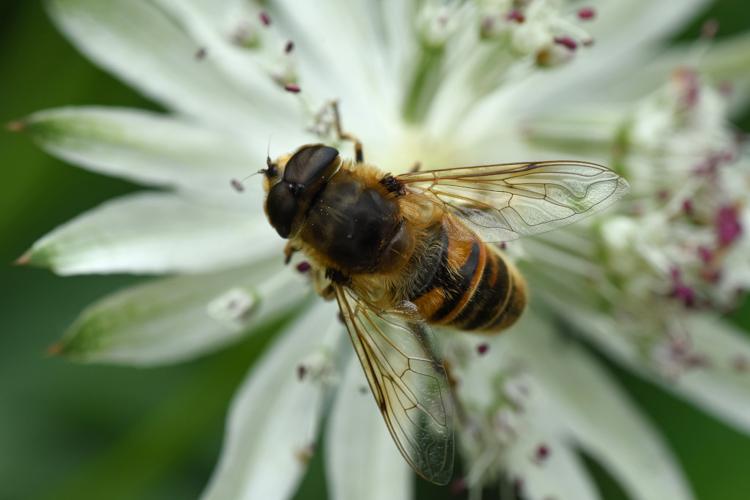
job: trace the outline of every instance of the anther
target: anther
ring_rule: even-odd
[[[537,464],[541,464],[546,461],[549,457],[550,451],[549,447],[545,444],[540,444],[535,451],[534,460]]]
[[[270,26],[271,24],[271,19],[268,13],[264,11],[261,11],[259,15],[259,19],[262,25],[265,26]]]
[[[697,250],[698,255],[701,260],[704,264],[708,264],[712,262],[714,258],[714,252],[710,249],[704,246],[699,246]]]
[[[244,192],[244,185],[237,179],[231,179],[230,182],[231,186],[238,192]]]
[[[287,41],[284,48],[284,52],[287,54],[291,53],[294,49],[294,45],[295,46],[293,41],[289,40],[290,41]]]
[[[579,9],[577,13],[578,18],[585,21],[594,19],[596,15],[595,9],[591,7],[584,7]]]
[[[715,223],[718,242],[721,247],[725,247],[730,245],[740,237],[743,229],[739,218],[739,214],[737,208],[733,206],[722,206],[719,210],[716,216]]]
[[[519,10],[517,9],[512,9],[506,16],[506,20],[511,21],[513,21],[519,24],[524,23],[525,21],[525,17],[523,13]]]
[[[691,199],[684,199],[681,207],[684,214],[689,216],[693,215],[694,211],[694,207],[693,203]]]
[[[489,349],[489,345],[486,343],[480,343],[476,348],[478,354],[480,355],[484,355],[487,353]]]
[[[309,272],[311,268],[311,264],[310,263],[306,261],[301,261],[296,267],[297,271],[304,274],[305,273]]]
[[[195,53],[194,55],[195,59],[200,61],[201,60],[205,59],[206,55],[207,55],[207,51],[204,47],[200,47]]]
[[[294,83],[288,83],[284,85],[284,90],[291,93],[298,93],[302,90],[301,89],[299,85]]]
[[[572,51],[576,50],[578,46],[577,42],[568,36],[560,36],[554,38],[554,42],[559,45],[561,45]]]

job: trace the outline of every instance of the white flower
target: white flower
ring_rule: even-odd
[[[600,347],[640,373],[647,374],[746,431],[750,431],[750,380],[739,368],[750,347],[711,311],[731,305],[733,290],[750,281],[747,158],[737,146],[724,115],[749,94],[750,42],[746,37],[712,47],[695,62],[681,49],[655,51],[664,38],[704,3],[698,0],[607,0],[593,10],[565,0],[405,1],[330,0],[318,2],[221,0],[51,0],[49,9],[61,28],[87,55],[167,108],[168,114],[98,107],[74,107],[39,112],[13,126],[28,131],[47,151],[86,168],[160,189],[115,199],[44,236],[21,260],[65,274],[118,272],[173,274],[106,297],[86,310],[55,349],[75,360],[145,365],[180,361],[223,347],[278,317],[298,315],[252,371],[233,402],[223,455],[203,498],[290,498],[303,474],[329,405],[326,464],[333,498],[410,498],[411,473],[395,449],[354,363],[334,307],[312,296],[303,268],[282,266],[282,243],[263,215],[260,181],[247,179],[244,193],[233,193],[229,183],[262,167],[269,147],[273,157],[309,142],[334,140],[326,103],[338,99],[346,128],[364,141],[366,160],[396,174],[419,162],[424,168],[573,156],[611,164],[632,181],[634,194],[628,202],[590,222],[509,246],[508,253],[526,269],[537,302],[513,331],[489,339],[443,331],[445,356],[456,368],[460,406],[459,447],[466,465],[462,483],[476,495],[483,486],[520,489],[529,498],[597,499],[597,495],[574,450],[579,447],[607,467],[634,499],[691,499],[684,479],[661,440],[597,362],[574,342],[564,342],[554,327],[561,316]],[[732,80],[736,87],[730,102],[700,78]],[[725,272],[718,281],[699,282],[705,270]],[[695,172],[700,161],[709,162],[707,178]],[[710,244],[709,268],[697,249]]]

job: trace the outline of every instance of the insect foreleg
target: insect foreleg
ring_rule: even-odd
[[[363,163],[364,161],[363,147],[360,140],[348,132],[344,132],[341,123],[340,110],[339,112],[338,101],[333,100],[330,105],[333,112],[334,121],[334,125],[337,135],[340,140],[347,140],[352,142],[354,146],[355,158],[356,163]]]

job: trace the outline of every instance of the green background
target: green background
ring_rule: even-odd
[[[43,270],[14,267],[9,264],[38,237],[77,214],[113,196],[136,189],[125,182],[94,175],[48,157],[23,136],[2,132],[0,136],[1,173],[0,182],[0,263],[0,303],[0,499],[171,499],[196,497],[206,482],[219,453],[226,410],[232,393],[271,335],[271,331],[217,354],[191,363],[154,370],[77,365],[45,356],[45,351],[85,305],[105,292],[135,281],[126,276],[59,278]],[[6,122],[39,109],[70,104],[97,104],[154,108],[152,104],[89,63],[60,36],[48,20],[40,3],[33,1],[5,1],[0,4],[0,122]],[[612,367],[620,380],[668,440],[701,500],[745,500],[750,498],[750,440],[659,389]],[[750,7],[745,0],[721,0],[684,31],[680,38],[692,38],[699,30],[701,19],[716,17],[722,22],[722,36],[750,28]],[[324,498],[323,474],[318,453],[298,498]],[[606,499],[625,498],[613,482],[599,470],[596,475]],[[420,497],[457,498],[420,482]],[[750,308],[746,307],[735,317],[750,328]],[[750,123],[746,116],[740,124],[747,131]]]

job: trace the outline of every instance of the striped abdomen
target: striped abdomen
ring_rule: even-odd
[[[463,330],[499,331],[512,325],[520,316],[526,304],[525,282],[512,264],[505,260],[494,247],[484,243],[459,222],[450,218],[445,218],[442,223],[434,227],[432,242],[427,250],[429,254],[422,262],[413,279],[414,285],[407,298],[417,306],[423,318],[431,323],[447,325]]]

